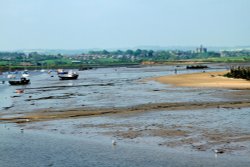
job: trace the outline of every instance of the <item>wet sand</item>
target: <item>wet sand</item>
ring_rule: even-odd
[[[231,101],[227,102],[191,102],[169,103],[170,102],[163,103],[154,103],[139,105],[131,107],[111,108],[86,108],[82,107],[82,108],[60,110],[56,109],[51,109],[41,110],[35,111],[31,113],[25,113],[12,114],[14,115],[8,114],[6,118],[4,115],[0,115],[0,121],[3,121],[15,123],[24,123],[41,121],[54,120],[72,118],[76,118],[94,116],[98,116],[110,114],[133,114],[153,111],[170,110],[185,110],[191,109],[193,110],[211,108],[233,108],[231,109],[237,108],[239,109],[243,107],[250,107],[250,101]]]
[[[220,153],[243,152],[248,152],[250,137],[250,132],[236,128],[234,129],[222,128],[222,130],[218,130],[216,126],[210,128],[207,122],[210,122],[216,125],[221,126],[220,124],[228,124],[218,121],[213,121],[213,116],[205,116],[208,112],[205,110],[214,111],[219,111],[214,113],[216,117],[222,111],[234,112],[234,110],[241,114],[241,110],[248,110],[250,107],[250,101],[232,101],[230,102],[197,102],[193,103],[189,102],[183,103],[165,103],[138,105],[133,107],[113,108],[82,108],[66,110],[42,110],[29,113],[23,113],[19,116],[14,115],[0,118],[0,121],[11,123],[15,123],[27,130],[48,130],[53,133],[57,132],[63,134],[91,136],[92,135],[105,136],[108,138],[115,138],[124,142],[138,142],[142,144],[150,143],[156,145],[168,148],[173,148],[178,149],[188,147],[188,149],[199,151],[206,151],[210,152],[214,149],[219,149]],[[197,120],[206,119],[199,124],[194,122],[188,123],[185,121],[189,121],[189,117],[197,113],[203,113],[204,116],[195,118]],[[160,120],[163,114],[168,115],[172,115],[167,117],[168,126]],[[117,120],[120,120],[119,123],[112,121],[101,121],[113,117]],[[137,119],[146,116],[148,117],[141,123],[139,123]],[[177,119],[178,115],[183,112],[184,110],[187,115]],[[70,121],[70,125],[62,126],[62,125]],[[231,120],[232,118],[229,119],[229,124],[231,124]],[[90,120],[94,120],[94,122],[87,122]],[[152,120],[159,120],[154,123]],[[130,122],[125,121],[129,118]],[[157,114],[153,116],[149,115]],[[151,138],[148,142],[148,138]],[[57,123],[58,121],[62,123]]]
[[[150,145],[154,147],[162,147],[168,150],[189,152],[189,151],[213,153],[215,149],[220,151],[220,154],[232,154],[246,156],[250,155],[249,149],[250,147],[249,114],[249,108],[200,108],[202,109],[166,110],[160,111],[136,112],[132,113],[128,112],[120,114],[112,114],[89,117],[82,117],[58,120],[24,123],[18,125],[27,131],[46,131],[55,134],[60,134],[64,135],[77,136],[80,138],[91,138],[96,139],[101,138],[110,141],[114,139],[118,141],[118,145],[122,143],[143,144]]]
[[[249,81],[242,79],[236,79],[224,77],[223,75],[227,73],[229,71],[226,71],[222,72],[207,72],[201,73],[183,74],[177,75],[165,76],[154,78],[152,79],[161,83],[174,85],[175,86],[194,87],[214,88],[220,88],[239,89],[250,89],[250,81]]]

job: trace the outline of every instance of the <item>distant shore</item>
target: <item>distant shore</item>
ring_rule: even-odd
[[[168,84],[176,86],[191,87],[195,87],[214,88],[219,88],[238,89],[250,89],[250,81],[249,81],[242,79],[236,79],[224,77],[223,75],[227,73],[229,71],[225,71],[221,72],[205,72],[201,73],[183,74],[176,75],[157,77],[152,79],[161,83]]]

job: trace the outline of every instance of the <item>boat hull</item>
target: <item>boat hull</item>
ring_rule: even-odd
[[[26,85],[30,83],[30,80],[28,79],[23,78],[20,80],[9,80],[9,84],[12,85]]]
[[[59,76],[60,80],[74,80],[78,79],[78,77],[79,75],[65,76],[61,75],[61,77],[59,74],[58,78]]]

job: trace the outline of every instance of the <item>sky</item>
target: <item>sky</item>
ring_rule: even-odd
[[[0,0],[0,50],[35,49],[66,49],[115,48],[122,48],[142,46],[198,46],[202,44],[205,46],[243,46],[250,45],[250,0]]]

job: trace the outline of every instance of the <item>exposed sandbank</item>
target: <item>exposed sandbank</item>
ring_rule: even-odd
[[[224,77],[223,75],[227,73],[227,71],[222,71],[224,72],[206,72],[202,73],[182,74],[169,76],[165,76],[154,78],[152,78],[152,79],[161,83],[175,85],[173,86],[193,87],[215,88],[220,88],[239,89],[250,89],[250,81],[249,81],[242,79],[236,79]]]

